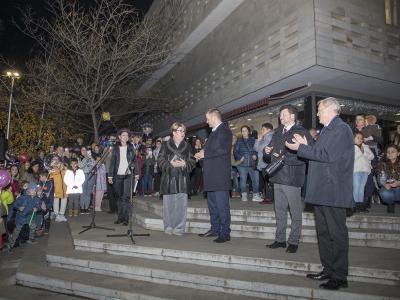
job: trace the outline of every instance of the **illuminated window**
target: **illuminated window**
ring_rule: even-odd
[[[399,24],[400,0],[384,0],[385,8],[385,23],[388,25],[393,25],[398,26]]]

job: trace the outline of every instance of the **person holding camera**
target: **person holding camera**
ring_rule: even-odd
[[[195,166],[196,162],[192,154],[190,145],[184,140],[186,131],[186,127],[182,123],[176,122],[171,125],[172,138],[162,144],[157,159],[158,166],[162,173],[160,187],[160,193],[163,197],[163,213],[164,229],[166,234],[184,235],[185,230],[187,210],[188,192],[191,172]]]
[[[264,159],[266,163],[273,163],[284,157],[280,166],[271,174],[269,179],[274,185],[274,205],[276,220],[276,228],[275,241],[271,244],[266,246],[272,249],[287,247],[286,252],[296,254],[301,234],[303,204],[301,198],[301,188],[304,184],[305,180],[306,165],[305,162],[297,157],[297,152],[286,148],[284,143],[293,139],[294,134],[299,134],[306,137],[310,142],[312,139],[308,131],[297,123],[297,119],[298,111],[293,105],[285,105],[280,108],[280,117],[281,125],[275,130],[270,143],[265,149]],[[291,231],[286,244],[287,215],[288,207],[291,215]]]

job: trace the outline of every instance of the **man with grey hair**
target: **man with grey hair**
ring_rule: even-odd
[[[308,274],[306,277],[317,280],[329,280],[319,286],[325,289],[335,290],[347,287],[348,265],[348,231],[346,225],[346,209],[352,207],[353,200],[352,195],[354,156],[354,141],[352,132],[349,126],[339,118],[340,106],[335,98],[331,97],[320,101],[318,108],[318,115],[320,123],[324,126],[317,141],[311,146],[305,137],[295,134],[292,143],[286,142],[286,146],[292,150],[297,150],[297,155],[309,161],[306,202],[314,205],[315,220],[320,258],[323,268],[320,273]]]

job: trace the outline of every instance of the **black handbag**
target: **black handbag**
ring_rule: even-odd
[[[282,154],[277,160],[271,163],[265,168],[265,172],[266,176],[270,177],[272,176],[283,167],[284,163],[285,154]]]

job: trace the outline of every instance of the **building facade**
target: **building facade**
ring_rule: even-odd
[[[204,112],[211,107],[216,107],[229,116],[233,130],[242,123],[249,123],[256,128],[265,121],[277,122],[277,110],[282,103],[293,102],[302,112],[303,121],[306,127],[317,126],[316,104],[319,99],[328,96],[335,96],[340,99],[345,114],[350,116],[360,112],[377,114],[377,118],[393,125],[400,120],[400,28],[397,21],[399,8],[398,0],[195,0],[187,2],[175,36],[176,50],[172,61],[156,72],[139,90],[139,94],[154,93],[162,95],[168,102],[169,112],[153,116],[148,120],[154,124],[155,132],[166,133],[171,123],[178,120],[184,123],[196,133],[204,127]],[[255,106],[254,111],[241,109],[263,99],[267,99],[262,106]],[[152,9],[157,9],[163,2],[155,0]]]

